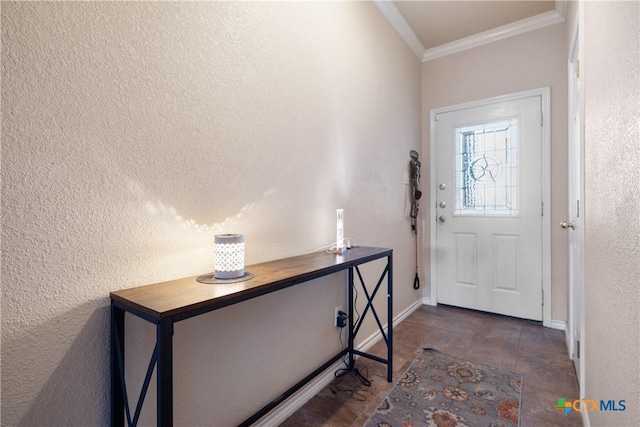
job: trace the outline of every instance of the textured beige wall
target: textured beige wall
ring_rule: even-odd
[[[344,208],[346,233],[360,244],[393,247],[396,314],[415,303],[422,295],[412,289],[414,251],[407,211],[407,188],[403,181],[411,149],[420,149],[420,63],[371,2],[294,3],[2,2],[2,425],[98,426],[108,423],[108,293],[115,290],[212,271],[212,242],[215,233],[240,232],[246,234],[248,264],[304,253],[329,243],[335,234],[335,208]],[[235,425],[338,350],[339,338],[333,323],[333,308],[347,299],[344,274],[319,280],[177,324],[175,338],[175,420],[177,425]],[[128,318],[128,381],[134,391],[139,385],[151,353],[154,335],[148,324]],[[143,425],[154,424],[153,391],[142,416]],[[363,328],[361,340],[375,332],[371,322]],[[377,277],[379,265],[365,273]]]
[[[626,400],[625,412],[588,412],[591,426],[637,426],[640,419],[640,309],[640,172],[640,2],[584,2],[584,37],[583,56],[584,60],[585,128],[585,333],[584,341],[585,373],[585,399]]]
[[[567,308],[567,251],[568,243],[566,233],[555,225],[567,217],[567,129],[566,48],[564,23],[554,25],[427,62],[422,65],[422,97],[423,143],[424,163],[429,164],[430,130],[430,113],[432,109],[516,92],[550,86],[551,88],[551,253],[552,320],[566,321]],[[425,267],[425,276],[429,277],[429,250],[424,250],[423,255]],[[423,199],[430,200],[426,190]],[[425,189],[429,189],[429,182],[424,182]],[[429,228],[429,221],[425,221],[425,229]],[[430,291],[425,287],[425,296]]]

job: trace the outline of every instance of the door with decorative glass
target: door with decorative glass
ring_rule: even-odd
[[[542,153],[542,116],[540,95],[440,113],[435,116],[436,134],[436,252],[437,302],[528,319],[542,320]]]

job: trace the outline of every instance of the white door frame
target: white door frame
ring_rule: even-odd
[[[551,243],[550,176],[550,87],[536,89],[499,96],[486,99],[437,108],[430,111],[430,203],[429,208],[430,242],[423,241],[424,246],[430,243],[431,252],[430,297],[429,301],[431,305],[437,305],[437,274],[436,241],[437,214],[436,209],[436,126],[435,118],[437,114],[450,112],[458,110],[482,106],[487,104],[510,101],[535,96],[541,96],[541,108],[543,116],[542,135],[542,200],[544,208],[544,214],[542,218],[542,263],[543,297],[543,325],[551,328],[551,252],[550,247]]]

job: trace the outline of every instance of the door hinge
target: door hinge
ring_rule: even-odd
[[[544,203],[545,202],[541,201],[541,216],[545,215],[544,214]]]
[[[542,305],[544,308],[544,290],[541,290],[541,299]]]
[[[579,218],[580,216],[580,202],[578,199],[576,202],[577,206],[576,211],[576,217]]]
[[[576,352],[577,358],[580,359],[580,341],[577,341]]]
[[[575,74],[578,79],[580,76],[580,60],[578,59],[576,59],[575,64]]]

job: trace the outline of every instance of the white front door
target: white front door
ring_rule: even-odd
[[[436,270],[437,302],[528,319],[541,320],[543,315],[542,217],[542,122],[541,96],[537,95],[440,113],[435,116],[436,133],[435,209],[436,217]]]

